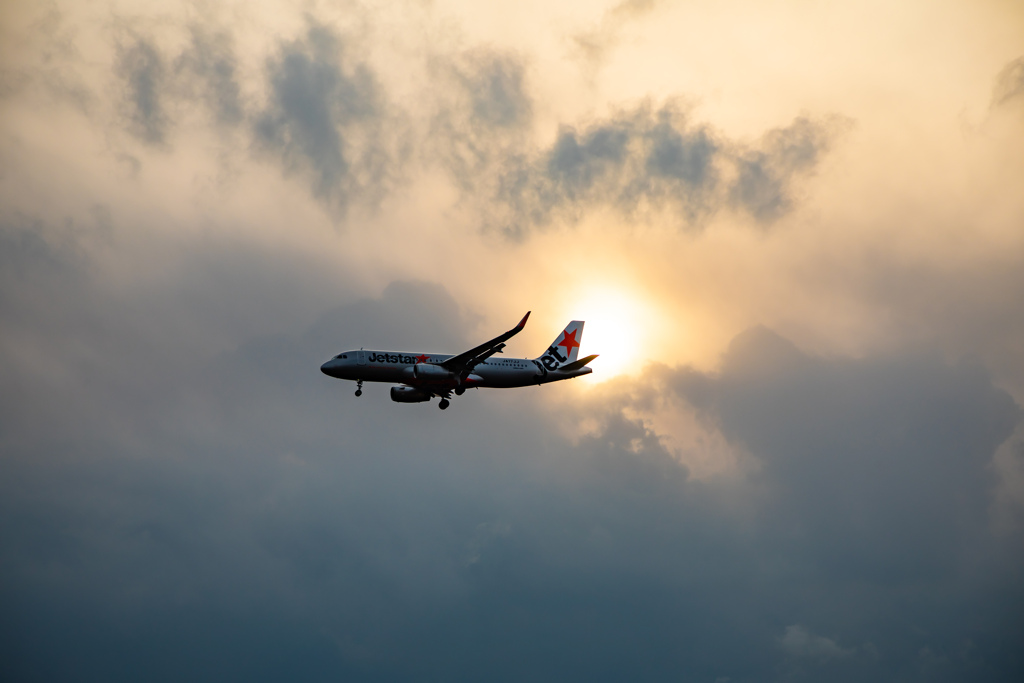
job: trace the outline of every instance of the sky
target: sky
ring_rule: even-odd
[[[0,671],[3,681],[271,680],[436,681],[1018,681],[1024,676],[1024,7],[1013,1],[528,2],[8,2],[0,6]],[[457,353],[511,328],[527,310],[533,315],[506,352],[534,358],[570,319],[587,320],[580,354],[599,354],[591,376],[540,388],[468,391],[447,409],[391,403],[386,385],[355,386],[320,374],[321,362],[354,347]]]

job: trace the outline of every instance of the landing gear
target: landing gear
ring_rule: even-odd
[[[445,398],[442,398],[439,403],[438,406],[441,410],[444,410],[448,408],[450,404],[449,400]]]
[[[360,397],[362,394],[362,388],[363,380],[357,380],[357,388],[355,392],[355,397]]]
[[[454,393],[458,396],[460,396],[464,394],[466,390],[464,386],[460,386],[456,388],[455,387]]]

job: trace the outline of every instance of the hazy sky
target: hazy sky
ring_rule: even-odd
[[[4,2],[0,11],[0,678],[7,680],[348,680],[1017,681],[1024,676],[1024,8],[1017,2],[666,2]],[[456,353],[508,329],[529,309],[534,315],[507,352],[535,357],[571,318],[587,320],[581,353],[600,353],[591,377],[536,389],[471,391],[447,409],[391,403],[382,384],[355,399],[352,384],[323,377],[320,363],[357,346]]]

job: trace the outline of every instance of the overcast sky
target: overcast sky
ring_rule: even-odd
[[[1020,681],[1024,675],[1024,9],[1016,2],[456,2],[13,2],[0,6],[0,678],[6,681],[327,681]],[[386,385],[355,386],[320,374],[320,363],[352,347],[456,353],[509,329],[529,309],[534,315],[506,352],[534,358],[570,319],[587,320],[581,354],[600,353],[590,377],[538,388],[469,391],[443,413],[431,404],[392,404]]]

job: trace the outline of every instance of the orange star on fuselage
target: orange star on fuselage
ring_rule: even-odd
[[[564,347],[567,355],[572,353],[573,348],[577,348],[581,345],[576,340],[576,335],[578,330],[573,330],[571,334],[568,332],[564,332],[564,337],[557,345]]]
[[[417,355],[419,356],[415,356],[416,362],[419,363],[426,363],[429,359],[430,358],[426,355]]]

